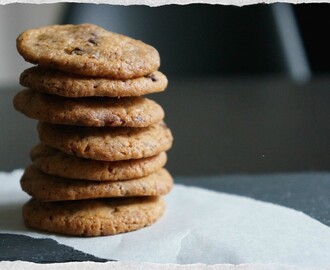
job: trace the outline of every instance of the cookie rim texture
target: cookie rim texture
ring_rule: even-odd
[[[94,200],[55,202],[42,202],[32,199],[23,205],[23,219],[26,226],[33,229],[38,230],[66,235],[94,237],[95,236],[102,236],[118,234],[137,230],[155,223],[163,214],[165,210],[165,203],[163,199],[159,197],[133,197],[129,198],[99,199]]]
[[[160,154],[146,158],[111,162],[88,159],[81,158],[67,154],[59,150],[41,143],[33,147],[30,152],[30,158],[34,166],[43,172],[47,174],[55,175],[66,178],[81,179],[96,181],[118,181],[142,177],[150,174],[165,166],[167,160],[167,156],[165,152],[161,152]]]
[[[44,67],[87,76],[116,78],[117,79],[126,79],[144,76],[159,69],[160,63],[160,59],[158,51],[153,47],[142,42],[120,34],[114,33],[93,24],[80,24],[78,25],[68,24],[66,25],[53,25],[27,30],[19,35],[16,41],[16,47],[20,55],[28,62]]]
[[[30,118],[53,124],[58,124],[101,127],[106,126],[117,127],[121,126],[128,127],[145,127],[156,123],[162,120],[165,115],[164,111],[160,105],[154,101],[143,97],[129,97],[117,98],[103,97],[75,98],[68,98],[54,95],[50,95],[37,92],[30,89],[24,89],[16,94],[13,101],[14,108]]]
[[[141,128],[118,127],[114,128],[108,127],[104,127],[100,128],[49,124],[43,122],[39,122],[37,128],[40,141],[47,145],[55,148],[68,154],[80,157],[98,160],[111,161],[145,158],[156,155],[171,148],[173,141],[172,133],[165,123],[161,122],[147,127]]]
[[[55,70],[46,69],[36,66],[27,69],[20,74],[20,84],[25,87],[27,87],[39,92],[73,98],[80,97],[100,96],[109,97],[116,97],[139,96],[164,91],[168,84],[167,78],[163,73],[156,71],[144,76],[136,78],[123,80],[124,79],[112,79],[83,76]]]
[[[40,171],[32,165],[29,165],[20,179],[21,189],[34,198],[41,201],[65,201],[103,198],[124,197],[149,196],[159,196],[168,194],[173,186],[173,179],[166,169],[161,169],[149,175],[139,178],[122,181],[92,181],[77,179],[72,179],[46,174]]]

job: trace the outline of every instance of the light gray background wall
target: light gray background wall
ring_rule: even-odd
[[[27,67],[31,65],[23,62],[25,61],[19,55],[16,50],[16,44],[15,42],[18,35],[26,29],[55,23],[61,14],[63,5],[64,4],[59,3],[55,4],[18,4],[0,5],[0,38],[0,85],[8,85],[17,82],[19,74]],[[5,89],[1,86],[0,90]]]

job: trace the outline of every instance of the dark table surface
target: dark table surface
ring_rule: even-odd
[[[175,177],[176,182],[254,198],[286,206],[303,212],[325,224],[330,226],[330,161],[330,95],[329,86],[330,80],[326,77],[319,77],[306,84],[296,84],[282,78],[242,78],[238,80],[210,78],[170,79],[170,85],[166,92],[149,96],[164,107],[166,114],[166,122],[173,132],[175,140],[174,147],[169,153],[168,169]],[[1,137],[0,144],[0,170],[5,171],[24,167],[29,164],[28,151],[38,141],[35,129],[36,121],[28,119],[13,110],[11,101],[15,92],[19,90],[20,86],[9,86],[0,90]],[[8,237],[14,241],[13,236],[0,235],[0,254],[16,254],[13,259],[27,258],[26,249],[17,249],[17,245],[8,245]],[[30,260],[40,262],[65,261],[62,247],[48,243],[48,248],[53,251],[54,257],[40,257]],[[40,243],[33,240],[20,238],[15,240],[23,244],[29,241],[29,245],[36,248]],[[85,256],[72,251],[69,260],[86,260]],[[0,260],[11,259],[6,255],[0,255]],[[89,260],[99,260],[90,256]]]

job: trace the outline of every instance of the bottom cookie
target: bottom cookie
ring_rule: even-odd
[[[112,235],[136,230],[153,224],[163,213],[165,209],[165,201],[160,197],[134,197],[130,198],[101,199],[78,201],[50,202],[42,202],[32,199],[23,206],[23,217],[26,226],[30,228],[60,234],[80,236],[99,236]]]

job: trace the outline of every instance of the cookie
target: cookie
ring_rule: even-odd
[[[120,161],[115,161],[111,162],[94,160],[81,158],[69,155],[56,149],[43,144],[39,144],[30,151],[30,156],[34,166],[45,173],[59,176],[67,178],[84,179],[98,181],[116,181],[142,177],[157,171],[164,166],[167,160],[167,156],[165,152],[159,154],[148,158],[136,159]]]
[[[31,118],[54,124],[76,125],[102,127],[103,126],[110,126],[115,127],[119,126],[134,127],[145,127],[158,122],[164,118],[164,112],[161,106],[152,100],[141,97],[111,98],[92,97],[88,98],[67,98],[54,95],[50,95],[39,93],[30,89],[25,89],[16,95],[13,102],[15,109],[21,112]]]
[[[90,127],[84,127],[48,124],[40,121],[37,127],[40,141],[46,144],[62,151],[68,154],[91,159],[109,161],[113,161],[144,158],[156,155],[171,148],[173,139],[171,132],[163,122],[143,128],[137,128],[119,127],[115,128],[107,127],[100,128]]]
[[[160,65],[160,57],[156,49],[140,41],[118,34],[110,32],[98,26],[91,24],[82,24],[78,25],[54,25],[28,30],[19,35],[17,39],[16,46],[18,51],[26,61],[36,64],[43,67],[89,76],[114,78],[119,79],[126,79],[144,76],[158,69]]]
[[[161,217],[165,209],[165,203],[162,198],[156,197],[139,197],[137,198],[119,198],[75,201],[53,202],[42,202],[32,199],[23,206],[23,217],[25,225],[30,228],[59,234],[79,236],[99,236],[112,235],[137,230],[152,224]]]
[[[173,180],[169,173],[165,169],[161,169],[154,173],[144,177],[123,181],[94,181],[71,179],[46,174],[40,171],[32,165],[27,167],[21,179],[21,186],[24,191],[34,198],[43,201],[55,201],[76,200],[102,198],[123,197],[146,196],[158,196],[167,194],[171,189],[173,185]]]
[[[32,67],[23,72],[20,77],[20,84],[39,92],[58,95],[66,97],[76,97],[99,96],[116,97],[139,96],[162,91],[166,88],[168,82],[166,76],[160,72],[156,71],[142,77],[126,80],[99,78],[93,78],[69,73],[37,67]]]

